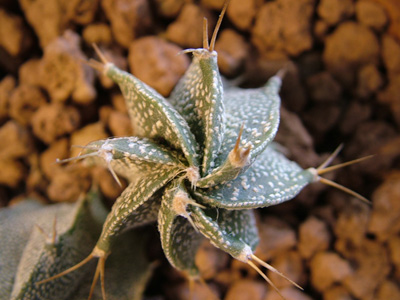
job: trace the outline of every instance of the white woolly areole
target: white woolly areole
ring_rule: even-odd
[[[320,180],[320,176],[318,174],[318,170],[314,168],[308,168],[307,171],[309,171],[313,176],[313,182],[318,182]]]
[[[98,153],[99,157],[102,157],[108,164],[113,159],[113,155],[112,153],[113,147],[109,144],[106,144],[102,145],[100,149],[99,149],[97,153]]]
[[[247,263],[250,259],[253,254],[253,251],[252,251],[250,246],[248,245],[246,245],[242,250],[240,254],[234,258],[245,263]]]
[[[107,73],[110,68],[115,66],[113,63],[109,62],[105,63],[104,66],[103,71],[104,75],[107,75]]]
[[[174,211],[177,215],[184,216],[182,217],[188,218],[188,213],[186,209],[188,204],[192,202],[188,197],[186,193],[182,191],[178,191],[174,197],[172,203],[172,207]]]

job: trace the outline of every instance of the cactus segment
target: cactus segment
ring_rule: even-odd
[[[190,200],[186,191],[182,185],[171,184],[166,189],[164,194],[160,211],[158,217],[158,227],[161,239],[162,247],[167,258],[171,264],[178,269],[185,272],[189,277],[198,277],[198,270],[195,264],[195,254],[203,238],[189,220],[191,220],[190,211],[188,208]]]
[[[179,169],[166,166],[154,170],[147,176],[143,177],[136,182],[129,185],[118,198],[114,204],[103,226],[103,230],[96,246],[99,249],[107,253],[111,251],[112,244],[118,235],[123,232],[138,225],[136,222],[147,222],[147,220],[142,220],[142,216],[141,216],[134,212],[143,205],[159,190],[180,173]],[[155,208],[147,205],[138,211],[143,213],[143,210],[148,207],[148,211]],[[151,211],[147,214],[152,215]]]
[[[253,211],[249,210],[232,211],[224,210],[220,212],[214,209],[203,210],[201,207],[191,207],[193,219],[198,229],[205,237],[209,239],[212,244],[218,248],[226,252],[236,259],[243,260],[241,256],[246,249],[254,250],[258,243],[258,234]]]
[[[82,260],[91,250],[95,244],[101,229],[101,224],[104,220],[106,211],[101,202],[100,196],[98,191],[93,190],[75,204],[64,204],[48,206],[41,209],[40,216],[36,214],[37,218],[48,220],[56,219],[57,223],[49,222],[40,225],[41,231],[34,227],[21,258],[16,275],[12,293],[10,299],[67,299],[79,284],[84,275],[88,272],[88,268],[81,268],[77,271],[69,274],[60,279],[38,285],[34,283],[59,273]],[[93,215],[96,210],[101,214]],[[50,236],[50,232],[54,232],[54,236]]]
[[[221,165],[227,158],[228,153],[234,148],[241,126],[243,126],[243,133],[241,139],[240,145],[245,148],[251,147],[251,152],[249,164],[253,163],[259,154],[273,141],[279,125],[280,113],[280,104],[279,89],[281,82],[280,77],[274,76],[268,81],[264,87],[257,89],[248,89],[232,88],[227,90],[224,97],[225,101],[226,115],[226,130],[220,153],[216,161],[216,165]]]
[[[169,101],[187,121],[201,149],[202,159],[201,173],[206,176],[215,166],[214,161],[220,149],[225,129],[225,122],[223,98],[223,88],[217,64],[217,52],[202,48],[193,50],[193,60],[190,66],[171,94]]]
[[[188,125],[185,120],[168,102],[165,98],[156,91],[129,73],[121,70],[111,63],[107,63],[104,68],[105,74],[119,85],[127,105],[132,124],[138,136],[150,138],[156,140],[166,141],[173,148],[181,150],[185,156],[190,166],[198,166],[198,152],[195,139]]]
[[[312,172],[308,170],[304,170],[294,162],[289,160],[282,154],[276,151],[271,144],[260,156],[258,160],[244,173],[234,180],[225,184],[221,184],[209,189],[197,189],[193,194],[200,202],[210,206],[231,209],[246,209],[264,207],[278,204],[291,199],[297,195],[306,185],[314,181],[314,176]]]

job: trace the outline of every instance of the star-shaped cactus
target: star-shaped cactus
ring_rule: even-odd
[[[96,47],[97,52],[102,62],[92,61],[92,65],[118,84],[126,101],[130,118],[138,136],[105,139],[93,142],[86,146],[79,157],[93,164],[105,164],[117,179],[117,174],[125,177],[130,183],[116,201],[104,224],[100,238],[90,255],[79,264],[49,279],[60,277],[78,268],[95,257],[99,260],[92,289],[100,275],[102,283],[103,298],[106,298],[104,284],[104,265],[107,257],[111,252],[117,237],[125,231],[157,220],[164,253],[171,264],[191,277],[199,276],[194,258],[202,237],[206,237],[214,245],[237,259],[250,265],[269,282],[256,263],[276,272],[272,267],[258,259],[253,252],[258,243],[258,236],[253,209],[275,205],[291,199],[310,183],[321,179],[319,175],[325,172],[324,168],[303,169],[297,164],[289,160],[277,150],[272,142],[278,129],[280,102],[279,91],[282,80],[282,72],[271,78],[263,87],[256,89],[245,89],[233,88],[224,90],[217,64],[217,54],[214,47],[218,25],[209,44],[205,33],[203,48],[185,50],[193,54],[192,63],[168,99],[132,75],[119,69],[105,58]]]

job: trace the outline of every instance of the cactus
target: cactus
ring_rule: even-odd
[[[33,199],[26,199],[14,206],[0,210],[0,266],[0,299],[58,299],[79,300],[84,299],[91,284],[86,274],[91,271],[93,266],[88,265],[69,275],[64,278],[41,285],[34,284],[38,281],[57,274],[64,269],[74,265],[84,258],[95,244],[108,211],[102,204],[100,195],[96,189],[92,189],[88,194],[73,204],[66,204],[44,205]],[[146,240],[139,232],[130,232],[120,237],[119,246],[107,267],[108,283],[108,300],[114,300],[141,299],[147,281],[151,274],[152,267],[145,257],[145,248]],[[93,293],[100,296],[102,292],[98,289]],[[130,265],[136,266],[133,270]]]
[[[90,254],[78,264],[56,275],[37,282],[38,286],[72,273],[93,259],[97,259],[98,263],[89,297],[90,299],[97,281],[100,277],[102,296],[106,300],[106,289],[104,281],[105,263],[112,250],[120,248],[120,235],[133,228],[157,221],[164,253],[171,264],[192,278],[198,277],[199,273],[194,260],[195,254],[203,237],[209,239],[212,244],[253,268],[280,293],[256,264],[285,276],[253,254],[258,242],[258,236],[253,209],[275,205],[294,198],[308,184],[318,181],[338,187],[364,200],[363,197],[321,177],[322,174],[343,165],[326,168],[334,155],[328,161],[318,168],[303,169],[280,153],[273,141],[278,128],[280,101],[279,92],[284,72],[280,72],[259,89],[231,88],[224,90],[217,64],[217,54],[214,48],[217,32],[227,5],[226,3],[219,19],[210,43],[205,30],[203,48],[183,51],[194,55],[192,63],[168,99],[132,75],[119,69],[105,58],[99,49],[94,46],[101,62],[92,60],[90,64],[118,84],[126,101],[130,118],[137,133],[135,137],[110,138],[93,142],[84,147],[79,156],[68,160],[83,159],[90,164],[104,164],[119,183],[118,175],[125,177],[129,184],[116,201],[106,219],[99,238]]]

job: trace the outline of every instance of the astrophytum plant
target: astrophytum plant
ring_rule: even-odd
[[[203,236],[209,239],[212,244],[255,269],[267,281],[272,284],[256,264],[282,274],[255,256],[253,252],[258,243],[258,234],[253,209],[275,205],[291,199],[310,183],[317,181],[330,182],[318,176],[331,169],[325,167],[304,169],[281,154],[272,142],[278,129],[280,103],[279,90],[281,85],[283,72],[279,72],[262,87],[257,89],[232,88],[224,90],[217,64],[217,54],[214,50],[216,35],[223,14],[222,12],[209,46],[205,29],[203,48],[184,50],[193,54],[192,63],[168,99],[132,75],[119,69],[105,58],[96,46],[95,48],[102,62],[93,61],[89,63],[118,84],[125,99],[131,121],[138,136],[113,138],[93,142],[84,147],[80,157],[93,164],[101,163],[106,165],[118,181],[117,173],[126,178],[129,184],[116,201],[104,224],[101,235],[90,255],[79,264],[38,284],[44,283],[74,271],[93,259],[99,259],[91,291],[100,277],[103,296],[105,300],[104,268],[107,257],[118,246],[115,241],[120,234],[128,230],[157,220],[163,250],[170,263],[193,279],[199,275],[194,258]]]

